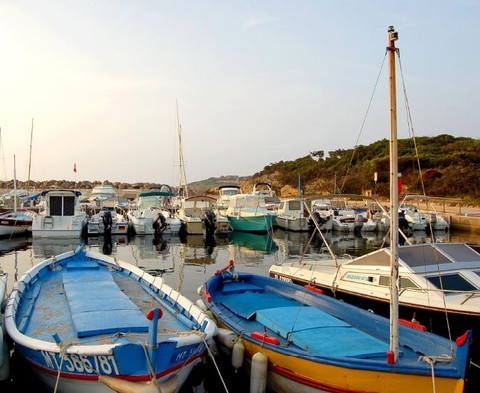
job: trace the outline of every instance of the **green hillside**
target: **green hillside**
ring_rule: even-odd
[[[292,161],[282,161],[270,164],[247,180],[245,187],[250,187],[256,182],[263,181],[270,182],[278,194],[282,196],[282,188],[288,187],[298,189],[299,175],[305,196],[326,193],[343,193],[362,194],[368,190],[386,198],[389,193],[389,141],[385,139],[366,146],[360,145],[355,148],[345,150],[341,149],[327,152],[320,150],[311,151],[309,155]],[[443,135],[419,138],[398,140],[398,162],[403,184],[403,193],[414,194],[423,194],[422,182],[426,195],[434,197],[452,197],[475,201],[480,201],[480,139]],[[373,181],[375,172],[377,173],[377,182]]]

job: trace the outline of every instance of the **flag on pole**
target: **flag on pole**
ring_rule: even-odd
[[[73,169],[74,173],[77,173],[76,164],[75,162],[74,165]]]

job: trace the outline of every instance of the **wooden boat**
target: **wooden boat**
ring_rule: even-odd
[[[69,393],[92,392],[156,392],[160,391],[178,392],[195,365],[201,361],[216,330],[215,324],[192,302],[166,284],[161,277],[155,277],[132,265],[79,246],[76,250],[54,256],[31,268],[15,284],[8,300],[5,312],[6,330],[16,352],[25,359],[42,381],[53,391]]]
[[[398,258],[398,182],[395,77],[395,42],[399,37],[392,27],[388,27],[388,50],[390,63],[391,142],[390,161],[390,207],[392,226],[390,233],[390,250],[388,257],[389,273],[384,295],[389,299],[390,317],[386,318],[322,294],[311,284],[306,288],[281,280],[235,271],[233,261],[205,282],[201,289],[202,300],[218,321],[219,327],[229,330],[238,336],[244,346],[245,356],[257,367],[268,364],[268,384],[275,392],[406,392],[410,391],[463,392],[466,384],[467,370],[469,363],[469,343],[472,333],[469,329],[454,342],[441,336],[419,329],[416,323],[410,321],[406,326],[400,323],[398,308],[400,285]],[[251,374],[257,377],[267,370],[254,369],[252,364]],[[264,355],[263,362],[256,363],[254,357],[259,353]]]
[[[202,300],[217,320],[220,331],[224,329],[237,336],[230,343],[243,343],[245,358],[244,364],[255,363],[255,357],[259,352],[267,358],[263,361],[268,364],[268,376],[264,383],[276,393],[310,392],[404,392],[408,391],[463,392],[468,358],[468,342],[472,333],[467,332],[455,342],[434,334],[401,325],[399,329],[399,357],[395,359],[389,343],[389,319],[294,284],[259,275],[235,271],[232,263],[227,270],[221,271],[207,280],[201,289]],[[261,371],[254,371],[252,364],[251,374],[259,375]],[[233,360],[235,347],[231,347]]]

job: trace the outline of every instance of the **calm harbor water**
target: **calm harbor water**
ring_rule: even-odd
[[[310,233],[297,233],[275,230],[272,235],[261,235],[245,233],[233,233],[212,239],[206,239],[202,236],[190,236],[181,239],[175,236],[156,239],[152,236],[140,236],[129,238],[125,236],[113,236],[112,243],[105,243],[103,237],[92,237],[88,239],[87,247],[108,254],[135,265],[153,274],[162,276],[169,285],[194,301],[198,299],[197,288],[209,277],[233,259],[237,270],[268,275],[268,270],[271,265],[302,256],[313,258],[326,252],[326,248],[321,238],[316,237],[310,240]],[[79,239],[34,239],[24,237],[0,240],[0,268],[9,273],[8,292],[12,289],[14,283],[26,270],[47,258],[76,248],[79,244]],[[225,383],[229,392],[241,392],[248,391],[248,376],[241,371],[235,374],[223,367],[219,376],[214,363],[206,362],[201,372],[193,373],[191,380],[183,387],[182,392],[211,393],[227,391],[223,384]],[[343,235],[327,234],[326,238],[336,255],[347,253],[354,255],[362,255],[382,246],[384,234]],[[2,392],[16,392],[27,389],[43,392],[38,383],[19,360],[14,357],[12,364],[13,382],[0,386]],[[480,246],[480,237],[462,232],[442,232],[434,235],[437,241],[450,242],[458,241]],[[424,233],[417,233],[409,238],[413,242],[430,242],[433,237]]]

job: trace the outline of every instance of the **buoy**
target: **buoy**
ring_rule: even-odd
[[[266,355],[260,352],[258,352],[252,356],[251,368],[250,387],[250,393],[264,393],[266,389],[267,376],[268,364],[268,359]]]
[[[238,340],[234,345],[233,347],[231,360],[232,366],[235,370],[235,372],[242,367],[244,358],[245,346],[242,340],[238,338]]]
[[[230,349],[233,349],[234,344],[238,341],[238,336],[232,331],[227,329],[221,328],[217,328],[215,339],[222,345]]]

